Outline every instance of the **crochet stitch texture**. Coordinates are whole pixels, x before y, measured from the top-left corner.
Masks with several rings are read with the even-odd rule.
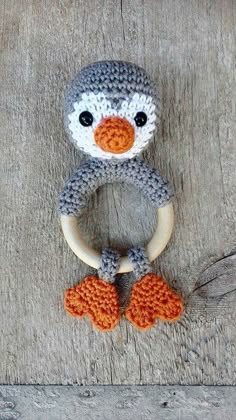
[[[145,70],[133,63],[122,61],[101,61],[99,62],[93,63],[81,69],[77,76],[72,80],[67,89],[65,97],[65,116],[69,114],[73,111],[73,104],[81,99],[83,93],[90,92],[95,94],[102,93],[117,105],[121,104],[121,99],[126,98],[135,93],[144,94],[153,97],[156,104],[159,105],[159,97],[154,84],[145,71]]]
[[[118,252],[114,250],[109,248],[104,248],[106,249],[103,249],[101,258],[100,267],[98,271],[98,276],[103,279],[111,283],[113,283],[115,279],[115,275],[117,274],[120,264],[120,256]]]
[[[136,328],[144,330],[151,328],[155,323],[156,319],[173,322],[179,319],[183,310],[182,300],[180,296],[173,292],[164,280],[160,277],[153,273],[148,273],[133,285],[130,302],[125,312],[126,318],[130,320]]]
[[[100,279],[96,276],[88,276],[76,286],[67,290],[64,299],[64,307],[73,316],[81,317],[88,315],[97,329],[103,331],[109,331],[113,329],[119,321],[120,317],[118,301],[118,296],[115,287],[102,279]]]
[[[140,153],[149,143],[158,125],[160,114],[159,98],[154,84],[150,78],[143,69],[136,65],[131,63],[118,61],[106,61],[92,64],[82,69],[68,87],[65,96],[65,108],[64,119],[65,127],[71,141],[81,150],[86,154],[99,158],[117,160],[131,158]],[[127,143],[121,135],[124,150],[122,154],[118,153],[111,149],[107,150],[101,149],[95,140],[95,134],[102,120],[109,117],[118,117],[123,118],[130,123],[135,132],[135,135],[133,147],[126,151]],[[79,115],[85,111],[89,111],[92,116],[92,123],[84,129],[79,122]],[[138,127],[133,122],[138,111],[144,111],[148,117],[146,124],[142,127]]]
[[[84,208],[87,206],[88,199],[91,194],[95,192],[97,188],[107,183],[116,182],[124,182],[128,184],[132,184],[138,188],[150,201],[156,207],[161,207],[169,202],[173,196],[173,192],[172,188],[166,179],[161,176],[158,171],[148,166],[141,159],[137,158],[121,162],[114,162],[92,159],[85,162],[66,183],[65,187],[60,196],[59,205],[59,210],[60,214],[79,216]]]
[[[126,119],[118,117],[106,117],[100,125],[99,124],[94,133],[95,141],[100,148],[105,151],[110,152],[117,154],[123,153],[129,150],[133,145],[135,136],[133,127]]]
[[[165,178],[155,169],[150,167],[137,156],[148,146],[158,125],[160,116],[160,101],[155,85],[143,69],[132,63],[121,61],[102,61],[85,66],[69,85],[65,95],[64,125],[70,139],[83,153],[92,157],[82,164],[67,181],[59,199],[59,214],[66,216],[80,216],[87,205],[89,197],[101,186],[108,183],[120,182],[133,185],[157,208],[166,206],[173,198],[173,189]],[[120,320],[119,302],[114,280],[120,265],[120,254],[114,250],[106,248],[102,252],[100,264],[97,274],[86,277],[80,283],[66,291],[64,299],[64,306],[67,312],[76,317],[88,316],[96,328],[101,331],[111,331]],[[173,322],[181,316],[183,309],[181,297],[173,291],[162,278],[153,273],[143,246],[128,249],[128,257],[132,264],[136,281],[133,286],[129,303],[124,315],[137,329],[146,330],[155,324],[156,319]]]

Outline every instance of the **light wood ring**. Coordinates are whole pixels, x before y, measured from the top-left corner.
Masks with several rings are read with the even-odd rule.
[[[101,255],[99,252],[93,249],[85,242],[81,236],[78,221],[78,216],[60,215],[63,233],[68,244],[77,257],[88,265],[96,269],[100,268]],[[152,238],[146,247],[146,252],[150,262],[158,257],[164,249],[169,241],[174,225],[174,212],[172,202],[163,207],[157,209],[158,218],[158,226]],[[133,271],[133,267],[127,256],[121,258],[120,267],[118,273],[125,273]]]

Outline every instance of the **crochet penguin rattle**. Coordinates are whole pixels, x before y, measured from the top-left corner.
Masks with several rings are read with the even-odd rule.
[[[78,317],[88,315],[96,328],[101,331],[110,331],[116,326],[120,319],[119,301],[114,282],[116,274],[133,271],[136,279],[133,285],[128,306],[123,314],[137,329],[146,330],[155,324],[156,319],[173,322],[179,319],[183,310],[181,297],[174,292],[161,277],[152,272],[150,264],[163,250],[170,238],[173,226],[173,207],[171,201],[173,194],[168,182],[156,171],[137,156],[149,145],[159,121],[159,100],[155,86],[143,69],[131,63],[119,61],[104,61],[95,63],[83,68],[67,89],[65,99],[65,127],[71,141],[90,158],[79,167],[67,182],[60,196],[59,209],[63,233],[70,247],[81,260],[97,270],[97,275],[91,275],[82,280],[75,286],[65,292],[64,307],[72,315]],[[89,246],[81,236],[79,227],[80,215],[86,208],[88,199],[100,186],[114,182],[133,184],[157,209],[158,217],[158,225],[154,236],[146,246],[129,248],[127,257],[121,257],[115,250],[106,248],[100,253]]]

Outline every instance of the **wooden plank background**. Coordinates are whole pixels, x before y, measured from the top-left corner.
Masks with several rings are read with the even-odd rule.
[[[204,387],[194,386],[190,387],[172,386],[95,386],[89,387],[67,386],[31,386],[0,386],[0,420],[7,420],[73,420],[77,418],[84,420],[130,420],[134,419],[141,420],[214,420],[236,420],[235,387]]]
[[[236,2],[228,0],[125,0],[121,1],[103,0],[80,1],[70,0],[8,0],[0,2],[0,79],[1,199],[0,203],[1,239],[0,265],[1,269],[0,301],[0,383],[75,384],[236,384],[236,304],[235,210],[236,198],[235,167],[236,155],[235,136],[235,30]],[[102,334],[93,330],[88,320],[71,319],[63,310],[63,291],[92,271],[75,257],[63,239],[56,211],[58,193],[62,188],[65,180],[81,162],[81,156],[67,140],[63,126],[63,91],[68,81],[83,65],[100,59],[122,59],[134,62],[146,68],[159,86],[162,108],[161,126],[154,142],[144,156],[145,160],[156,167],[173,182],[176,190],[175,208],[176,224],[171,243],[154,266],[185,298],[186,310],[183,319],[175,325],[159,323],[149,332],[137,332],[124,318],[114,332]],[[99,248],[109,244],[125,251],[128,245],[146,241],[151,235],[156,223],[154,211],[134,189],[118,185],[109,185],[101,189],[90,201],[90,211],[82,218],[84,234],[93,246]],[[128,276],[117,279],[122,301],[123,285],[130,280]]]

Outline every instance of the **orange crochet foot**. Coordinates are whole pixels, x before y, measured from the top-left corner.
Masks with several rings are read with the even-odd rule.
[[[89,316],[92,322],[99,331],[109,331],[113,329],[119,321],[120,317],[119,309],[118,296],[114,285],[110,284],[103,280],[95,276],[88,276],[76,286],[67,290],[65,294],[64,305],[65,309],[72,315],[81,317],[85,315]]]
[[[163,279],[155,274],[149,273],[134,284],[129,305],[125,312],[126,319],[127,317],[135,327],[142,330],[146,330],[152,327],[155,323],[156,319],[173,322],[179,319],[183,311],[183,306],[181,297],[172,291]]]

